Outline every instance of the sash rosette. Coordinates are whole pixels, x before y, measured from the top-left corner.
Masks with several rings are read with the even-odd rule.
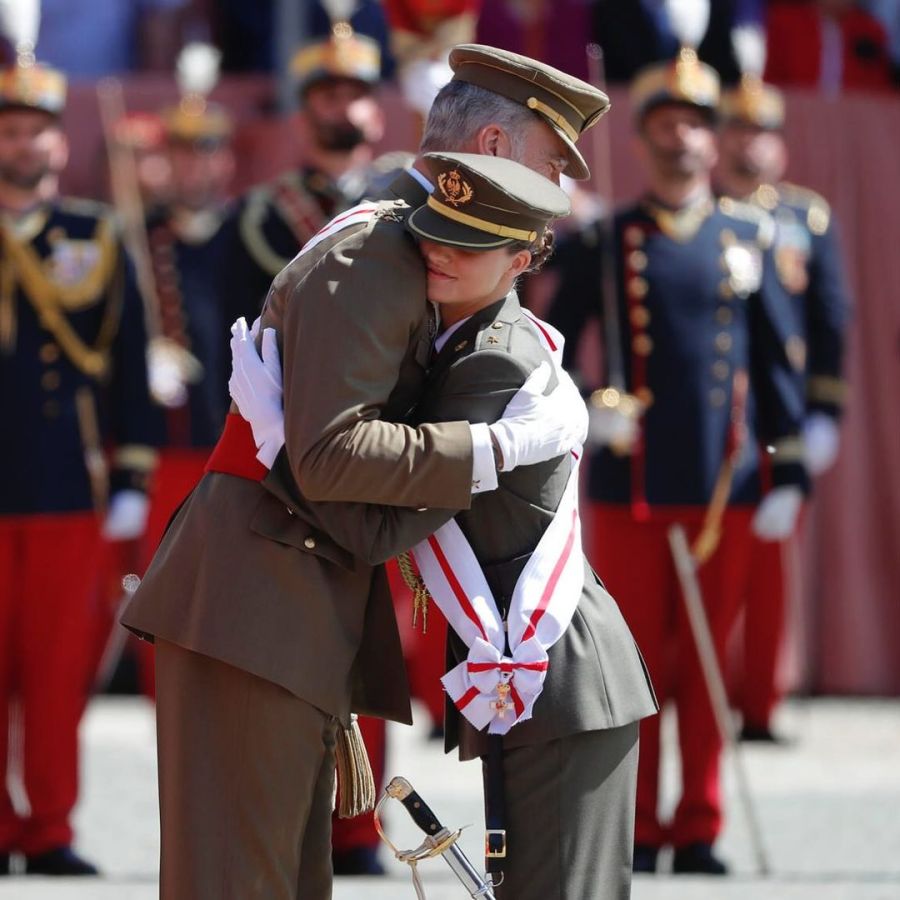
[[[442,677],[444,687],[459,710],[477,729],[503,735],[515,724],[531,718],[534,704],[541,693],[549,664],[547,651],[565,633],[581,596],[584,576],[578,508],[578,465],[581,453],[577,453],[562,499],[554,517],[522,571],[512,593],[506,624],[502,619],[479,562],[458,524],[453,519],[410,551],[426,586],[450,625],[469,648],[468,657]],[[563,338],[554,328],[526,314],[556,365],[560,366]]]

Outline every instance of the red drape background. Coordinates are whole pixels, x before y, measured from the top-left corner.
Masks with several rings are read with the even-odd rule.
[[[837,466],[818,482],[803,541],[795,681],[804,688],[822,692],[900,694],[900,98],[848,95],[833,101],[808,92],[789,93],[787,138],[791,153],[789,179],[819,191],[830,200],[840,225],[850,281],[856,301],[848,362],[851,396],[844,422],[842,452]],[[267,78],[225,79],[213,96],[232,109],[239,123],[236,144],[239,161],[237,192],[292,165],[301,153],[288,122],[270,114],[273,90]],[[72,85],[65,121],[72,145],[72,160],[63,180],[64,192],[86,196],[106,196],[103,144],[93,85]],[[627,95],[613,91],[613,111],[586,138],[602,144],[609,140],[616,202],[628,201],[640,192],[642,175],[633,153]],[[135,77],[125,85],[128,109],[154,109],[176,98],[170,79]],[[415,123],[394,91],[384,92],[390,125],[382,149],[415,149]]]

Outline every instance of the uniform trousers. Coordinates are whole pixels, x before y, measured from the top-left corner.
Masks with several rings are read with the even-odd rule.
[[[635,521],[628,506],[593,504],[593,564],[617,602],[643,655],[661,706],[669,699],[675,704],[681,758],[682,794],[670,825],[662,824],[658,810],[660,759],[660,715],[641,721],[641,755],[638,773],[635,843],[658,846],[668,842],[678,847],[695,842],[713,843],[722,826],[719,768],[722,745],[673,563],[667,536],[669,525],[680,520],[686,526],[690,541],[698,534],[704,510],[701,506],[655,510],[652,521]],[[720,665],[724,662],[728,639],[734,627],[743,597],[750,558],[752,508],[731,507],[724,514],[720,546],[699,572],[701,590]]]
[[[757,728],[768,728],[773,714],[784,693],[779,670],[785,636],[787,587],[783,555],[791,550],[786,543],[761,541],[753,537],[751,561],[744,614],[743,653],[735,692],[744,725]]]
[[[18,851],[29,856],[72,843],[73,834],[69,819],[78,794],[78,726],[90,688],[93,632],[97,608],[98,567],[101,545],[97,518],[93,512],[0,517],[0,758],[3,762],[0,784],[0,852]],[[9,794],[8,767],[21,774],[22,795],[15,798]]]
[[[160,900],[328,900],[332,889],[330,827],[334,789],[336,719],[275,684],[224,663],[164,641],[157,641],[156,660],[158,752],[161,831]]]
[[[574,734],[556,740],[505,750],[503,766],[506,798],[507,855],[502,883],[494,890],[498,900],[626,900],[630,897],[639,727],[637,722],[620,727]]]

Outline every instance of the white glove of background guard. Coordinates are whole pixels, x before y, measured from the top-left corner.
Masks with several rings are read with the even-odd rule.
[[[817,476],[828,470],[834,463],[838,454],[840,438],[837,424],[833,418],[821,412],[814,412],[809,415],[804,424],[803,433],[806,465],[811,475]]]
[[[123,489],[113,494],[105,520],[102,527],[102,535],[104,539],[112,541],[121,541],[137,539],[145,532],[149,509],[149,499],[143,492],[131,489]]]
[[[501,452],[503,471],[551,459],[576,448],[586,440],[588,421],[587,409],[574,382],[561,368],[557,370],[559,384],[551,394],[544,396],[543,392],[551,375],[551,367],[545,362],[533,372],[507,405],[502,419],[489,426]],[[261,360],[253,342],[259,327],[259,319],[249,331],[245,319],[239,318],[232,327],[232,372],[229,382],[229,391],[241,414],[250,424],[258,450],[257,459],[270,469],[284,442],[284,431],[281,366],[274,329],[264,329]]]
[[[777,541],[786,539],[794,532],[803,500],[803,492],[797,487],[788,485],[775,488],[766,494],[758,506],[752,522],[752,531],[762,541]]]
[[[245,320],[242,316],[232,324],[231,333],[232,371],[228,385],[230,394],[241,414],[250,423],[257,450],[257,459],[269,469],[285,442],[283,404],[283,380],[275,330],[270,328],[264,330],[262,341],[262,360],[257,352],[254,342],[259,330],[260,318],[256,319],[249,331]]]

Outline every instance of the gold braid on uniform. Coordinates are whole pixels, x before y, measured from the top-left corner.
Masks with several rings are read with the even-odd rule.
[[[413,606],[412,627],[416,628],[419,612],[422,616],[422,634],[427,633],[427,626],[428,604],[431,597],[427,587],[415,567],[409,552],[403,552],[397,556],[397,562],[402,577],[405,583],[413,593]]]
[[[336,741],[336,760],[340,797],[338,812],[339,818],[352,818],[372,810],[375,804],[376,792],[373,775],[363,739],[357,721],[357,716],[353,713],[349,728],[339,726]]]

